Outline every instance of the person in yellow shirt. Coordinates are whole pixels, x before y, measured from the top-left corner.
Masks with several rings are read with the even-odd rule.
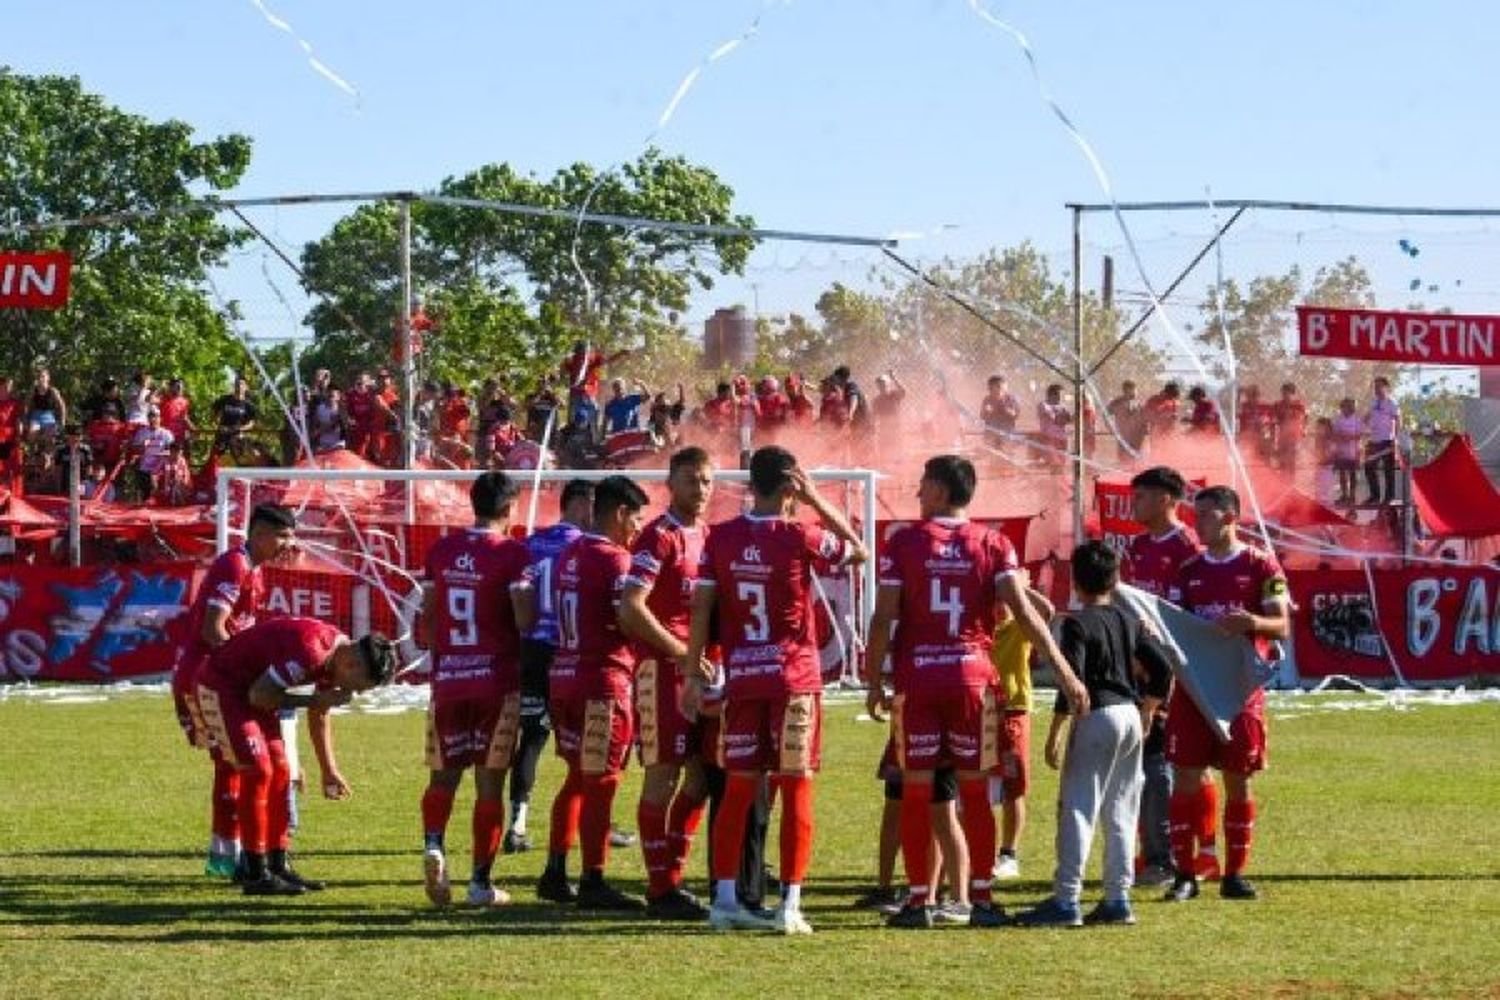
[[[1031,647],[1014,618],[1009,617],[997,628],[991,650],[991,661],[1001,682],[1005,698],[998,773],[991,781],[992,799],[998,789],[1003,795],[1002,802],[999,857],[996,862],[995,877],[1001,879],[1019,879],[1020,868],[1016,850],[1026,819],[1026,800],[1030,775],[1029,754],[1032,702]],[[1050,622],[1056,613],[1054,607],[1045,596],[1031,586],[1021,570],[1028,598],[1043,620]]]

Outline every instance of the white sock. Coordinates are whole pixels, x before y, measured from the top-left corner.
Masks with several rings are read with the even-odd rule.
[[[714,905],[722,909],[738,909],[738,903],[735,879],[722,879],[715,882],[715,896]]]
[[[511,827],[518,835],[526,833],[526,823],[529,807],[529,803],[521,802],[512,802],[512,818]]]
[[[800,912],[801,884],[789,883],[783,887],[782,901],[783,909],[789,912]]]
[[[238,842],[215,834],[211,836],[210,851],[212,855],[234,857],[238,852]]]

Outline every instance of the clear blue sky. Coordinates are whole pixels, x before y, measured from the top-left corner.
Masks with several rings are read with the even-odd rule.
[[[360,90],[358,103],[313,71],[294,38],[273,28],[249,0],[62,0],[7,9],[0,58],[21,72],[78,74],[89,89],[136,113],[188,120],[204,135],[234,130],[254,137],[255,153],[241,195],[418,188],[492,160],[545,174],[576,159],[608,164],[635,157],[685,72],[763,13],[760,34],[705,70],[656,142],[714,169],[736,189],[739,205],[767,226],[872,234],[960,227],[907,245],[914,256],[963,255],[1028,238],[1060,255],[1069,236],[1063,203],[1103,195],[1080,154],[1044,106],[1015,43],[979,21],[965,0],[676,0],[391,3],[387,0],[266,0],[332,69]],[[1500,5],[1474,2],[1048,3],[994,3],[991,8],[1029,36],[1051,89],[1097,148],[1122,199],[1245,197],[1415,204],[1499,204],[1496,39],[1500,37]],[[1226,247],[1225,268],[1236,274],[1358,253],[1376,272],[1382,304],[1398,306],[1414,298],[1467,311],[1500,311],[1500,222],[1415,223],[1261,215]],[[809,291],[831,279],[856,280],[868,257],[783,247],[761,251],[753,278],[764,311],[806,308]],[[1200,215],[1138,220],[1153,281],[1164,285],[1212,220]],[[290,318],[268,290],[258,250],[241,263],[232,287],[267,333],[291,332]],[[332,214],[285,209],[258,216],[291,245],[321,234]],[[1119,243],[1111,221],[1101,216],[1088,224],[1091,251]],[[1395,248],[1403,232],[1428,252],[1415,262]],[[267,266],[285,293],[296,283],[273,263]],[[1212,279],[1211,267],[1188,285],[1196,297]],[[1122,260],[1121,287],[1141,285]]]

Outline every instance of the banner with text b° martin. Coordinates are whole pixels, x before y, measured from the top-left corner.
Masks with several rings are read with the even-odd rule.
[[[1500,366],[1500,316],[1400,312],[1308,306],[1298,306],[1297,313],[1300,355],[1308,356],[1429,365]]]

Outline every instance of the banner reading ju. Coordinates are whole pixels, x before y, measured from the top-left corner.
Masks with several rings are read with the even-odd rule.
[[[1500,366],[1500,316],[1398,312],[1357,309],[1299,306],[1297,312],[1300,354],[1308,356],[1379,361],[1407,364],[1480,366]]]

